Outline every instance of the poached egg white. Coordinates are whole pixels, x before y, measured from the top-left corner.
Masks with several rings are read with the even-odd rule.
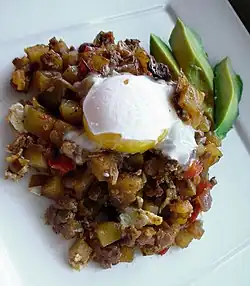
[[[191,155],[197,146],[194,137],[195,130],[190,126],[185,125],[179,118],[171,102],[175,87],[163,81],[157,81],[147,76],[137,76],[130,74],[118,74],[105,78],[98,75],[94,77],[94,84],[89,91],[82,104],[83,109],[85,134],[83,135],[72,132],[65,135],[65,139],[73,141],[84,147],[91,146],[90,151],[93,151],[93,146],[99,146],[99,148],[110,149],[120,152],[133,153],[144,152],[149,149],[154,148],[161,150],[163,154],[177,160],[183,165],[187,163]]]

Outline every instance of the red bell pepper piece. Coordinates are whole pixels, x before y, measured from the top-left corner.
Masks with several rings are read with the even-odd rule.
[[[165,248],[158,253],[162,256],[166,254],[169,249],[169,247],[167,247]]]
[[[49,159],[48,162],[49,166],[53,169],[57,170],[63,175],[75,169],[75,165],[73,161],[69,158],[63,155],[60,155],[60,156],[54,159]]]
[[[184,178],[187,179],[191,179],[201,174],[203,170],[203,166],[201,162],[197,160],[198,161],[194,161],[191,165],[184,173]]]
[[[190,218],[189,217],[188,223],[190,223],[194,222],[197,218],[201,210],[201,207],[197,204],[195,204],[194,207],[193,211]]]
[[[197,185],[196,190],[196,195],[199,195],[206,191],[207,191],[211,190],[213,186],[210,182],[211,181],[205,180],[203,181],[202,181]]]

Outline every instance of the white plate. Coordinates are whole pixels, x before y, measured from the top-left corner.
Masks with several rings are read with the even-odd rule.
[[[0,162],[5,158],[4,147],[12,140],[12,133],[5,121],[8,107],[20,97],[9,87],[9,79],[12,68],[11,61],[15,56],[21,56],[24,47],[33,44],[47,42],[52,36],[63,37],[67,43],[78,45],[83,41],[90,41],[101,30],[113,30],[117,39],[139,38],[147,49],[150,32],[154,32],[167,40],[174,24],[174,14],[178,15],[200,34],[213,65],[225,55],[230,56],[236,71],[241,74],[244,82],[244,91],[241,107],[241,115],[236,125],[238,130],[232,130],[223,143],[224,156],[211,172],[217,177],[219,184],[213,191],[214,204],[211,210],[204,216],[205,234],[201,241],[195,241],[187,250],[171,251],[163,257],[139,257],[131,264],[120,264],[109,270],[103,270],[91,264],[80,272],[72,271],[66,263],[67,243],[52,233],[51,229],[43,224],[43,214],[48,201],[27,192],[27,179],[17,184],[0,178],[0,263],[0,286],[31,286],[106,285],[150,285],[154,284],[177,285],[209,285],[222,285],[220,281],[224,281],[227,286],[237,281],[241,285],[249,285],[250,256],[249,252],[250,238],[250,190],[249,186],[250,164],[250,116],[248,112],[250,105],[250,82],[249,78],[250,56],[250,38],[245,29],[226,1],[212,0],[173,0],[172,9],[166,9],[158,5],[148,10],[150,1],[146,1],[140,12],[129,13],[102,21],[94,21],[59,30],[57,25],[53,26],[53,31],[25,37],[12,37],[1,41],[0,52],[0,123],[1,144],[0,149]],[[216,274],[220,268],[227,269],[222,272],[225,276],[235,268],[231,266],[234,259],[240,263],[244,263],[244,267],[238,267],[237,279],[227,279]],[[1,162],[0,172],[2,177],[4,166]],[[67,6],[63,9],[67,16]],[[102,13],[109,16],[108,11]],[[164,2],[160,0],[156,3]]]

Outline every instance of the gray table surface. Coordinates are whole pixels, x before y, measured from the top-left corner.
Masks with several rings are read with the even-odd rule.
[[[250,0],[229,0],[229,1],[233,7],[243,23],[250,33]]]

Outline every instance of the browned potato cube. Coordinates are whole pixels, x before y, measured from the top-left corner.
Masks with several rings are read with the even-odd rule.
[[[203,237],[204,232],[205,232],[203,228],[203,224],[202,221],[198,220],[196,220],[187,227],[187,231],[193,235],[195,239],[201,239],[202,235]]]
[[[57,176],[49,177],[45,185],[42,186],[41,194],[46,197],[51,199],[56,200],[60,198],[64,195],[64,188],[63,186],[61,177]]]
[[[45,45],[38,45],[40,44],[32,46],[24,49],[30,61],[30,63],[40,63],[40,60],[41,56],[49,51],[49,47]]]
[[[89,164],[92,172],[96,177],[99,181],[107,181],[111,183],[112,185],[116,184],[119,172],[118,173],[117,159],[114,155],[110,154],[101,154],[98,156],[93,156],[90,161]]]
[[[193,239],[195,237],[185,229],[182,229],[177,235],[175,239],[175,241],[176,245],[182,248],[187,248]]]
[[[76,51],[70,51],[67,53],[63,54],[62,59],[63,57],[63,62],[64,68],[67,68],[69,66],[73,66],[78,64],[78,52]]]
[[[72,100],[62,100],[59,109],[62,116],[65,121],[71,124],[78,125],[82,123],[82,119],[83,115],[82,108],[79,103],[76,102]]]
[[[80,270],[81,267],[86,265],[88,262],[90,258],[92,251],[91,247],[83,240],[85,239],[77,239],[74,243],[69,250],[68,261],[72,268],[77,269],[75,270]]]
[[[174,212],[181,214],[191,213],[193,210],[192,204],[187,200],[183,201],[178,201],[175,203],[171,205],[170,204],[170,209],[173,213]]]
[[[63,142],[63,137],[66,132],[75,128],[71,125],[61,120],[56,120],[53,130],[50,133],[50,141],[58,147],[58,148],[61,147],[61,146]]]
[[[43,151],[40,145],[37,145],[33,144],[35,145],[30,145],[24,152],[24,157],[29,160],[29,165],[34,168],[42,170],[46,170],[48,168],[47,161],[43,153]]]
[[[109,222],[111,221],[107,222],[99,223],[96,228],[96,233],[99,240],[102,246],[104,247],[111,244],[120,239],[121,239],[122,231],[120,225],[120,224],[113,222]]]
[[[125,246],[122,246],[121,249],[121,253],[120,262],[132,262],[134,258],[134,248]]]
[[[143,177],[132,174],[126,173],[124,173],[119,175],[117,182],[115,185],[110,185],[109,188],[109,192],[111,200],[114,205],[118,207],[124,208],[129,205],[136,200],[137,193],[143,188],[144,184]]]
[[[68,68],[64,71],[63,76],[64,79],[72,84],[73,84],[79,80],[78,73],[78,67],[76,66],[68,66]]]
[[[23,58],[16,58],[12,61],[13,65],[17,68],[15,69],[21,69],[25,67],[29,64],[29,59],[25,56],[21,57]]]
[[[206,150],[204,155],[203,156],[202,162],[204,167],[204,170],[208,170],[208,168],[215,164],[215,163],[219,161],[219,160],[222,156],[222,154],[220,150],[216,146],[214,143],[209,143],[211,144],[206,145]]]
[[[24,112],[24,128],[29,132],[48,141],[50,133],[53,128],[55,121],[51,116],[44,113],[35,109],[35,108],[29,105],[25,105]]]
[[[43,54],[40,59],[42,63],[43,68],[46,70],[50,70],[61,71],[63,68],[63,60],[61,56],[59,54],[52,50],[51,50],[46,53]]]
[[[16,69],[12,74],[11,83],[12,85],[16,90],[21,92],[22,91],[27,92],[30,84],[30,79],[26,74],[26,73],[24,69]]]
[[[49,48],[55,51],[55,52],[60,54],[61,55],[62,55],[68,52],[68,47],[65,42],[61,39],[59,41],[54,37],[49,40]]]

